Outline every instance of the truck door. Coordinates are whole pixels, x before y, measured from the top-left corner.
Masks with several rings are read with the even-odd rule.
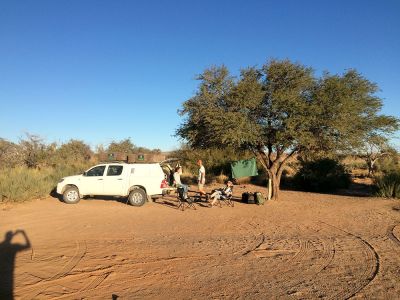
[[[84,173],[82,177],[82,184],[80,185],[81,191],[82,194],[87,195],[102,195],[103,193],[104,181],[104,171],[106,167],[105,165],[100,165],[102,166],[96,166]]]
[[[106,175],[104,178],[104,195],[120,196],[124,196],[123,188],[128,178],[124,179],[124,174],[125,174],[124,170],[124,166],[120,165],[109,165],[107,169]]]

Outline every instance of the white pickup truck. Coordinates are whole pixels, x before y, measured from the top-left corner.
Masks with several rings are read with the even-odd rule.
[[[78,203],[82,197],[91,195],[106,196],[127,197],[131,205],[136,206],[142,206],[146,201],[148,197],[155,198],[162,195],[165,188],[169,188],[160,164],[156,163],[137,164],[121,163],[105,163],[94,166],[81,175],[69,176],[61,179],[57,186],[57,193],[63,196],[64,202],[70,204]]]

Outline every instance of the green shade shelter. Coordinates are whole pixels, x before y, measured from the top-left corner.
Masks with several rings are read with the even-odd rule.
[[[257,176],[258,174],[257,166],[255,157],[251,159],[245,160],[241,160],[233,162],[231,164],[232,177],[236,179],[238,179],[244,177]]]

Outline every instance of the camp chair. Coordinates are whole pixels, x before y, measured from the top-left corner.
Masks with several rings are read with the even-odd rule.
[[[209,200],[209,194],[204,195],[198,192],[196,192],[196,195],[194,197],[194,202],[203,202],[207,203]]]
[[[218,201],[217,202],[217,204],[221,209],[222,207],[222,202],[224,202],[227,206],[234,207],[234,202],[232,200],[233,191],[233,187],[231,187],[232,193],[231,193],[228,195],[222,194],[214,200]],[[223,189],[216,189],[218,190],[213,190],[213,192],[220,190],[220,191]]]
[[[217,200],[220,207],[222,207],[222,202],[224,202],[227,206],[234,207],[234,202],[232,200],[233,192],[233,187],[231,187],[232,191],[232,193],[229,194],[231,195],[226,195],[222,194]]]
[[[195,211],[196,209],[195,205],[194,207],[194,202],[192,198],[188,197],[187,192],[186,194],[183,187],[177,187],[177,198],[179,203],[178,208],[179,210],[181,207],[183,212],[185,208],[185,206],[190,207],[192,207]]]

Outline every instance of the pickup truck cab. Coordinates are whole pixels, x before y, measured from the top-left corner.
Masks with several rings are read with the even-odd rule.
[[[131,205],[136,206],[142,206],[146,201],[148,197],[155,198],[163,194],[163,189],[167,188],[168,184],[160,164],[156,163],[116,163],[103,163],[92,167],[80,175],[70,176],[61,179],[57,186],[57,193],[62,195],[64,202],[70,204],[78,203],[82,197],[91,195],[96,196],[104,196],[127,197]]]

